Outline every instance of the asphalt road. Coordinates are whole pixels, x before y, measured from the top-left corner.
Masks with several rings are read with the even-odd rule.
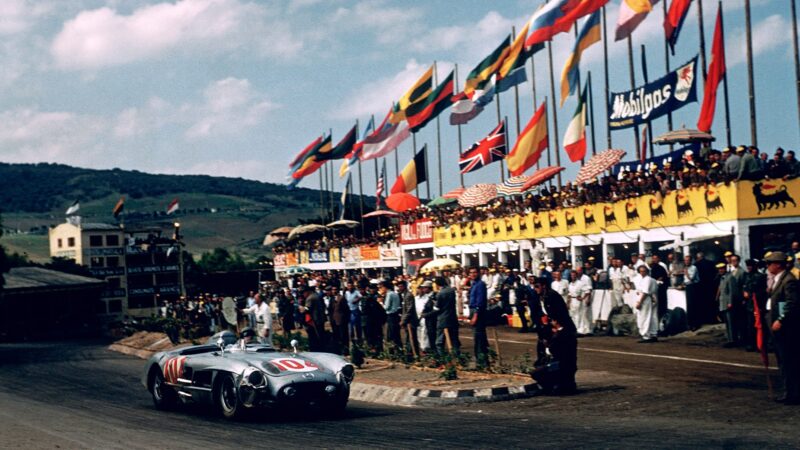
[[[217,417],[210,411],[191,409],[165,413],[155,410],[138,377],[144,361],[105,350],[103,342],[73,342],[0,345],[0,448],[201,448],[300,447],[421,448],[438,447],[505,448],[591,447],[596,448],[676,448],[680,447],[779,448],[800,447],[800,408],[777,405],[767,399],[766,381],[755,354],[674,343],[637,345],[631,339],[589,338],[581,340],[579,381],[581,393],[568,397],[539,397],[509,402],[435,408],[406,408],[351,402],[343,419],[333,420],[286,416],[277,410],[245,422],[230,422]],[[508,359],[529,349],[532,336],[501,333],[502,352]],[[472,344],[464,335],[464,346]]]

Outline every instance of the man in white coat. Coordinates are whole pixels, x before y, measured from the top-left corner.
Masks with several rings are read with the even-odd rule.
[[[571,279],[568,286],[569,309],[571,317],[576,327],[578,336],[591,334],[590,306],[591,292],[591,287],[581,280],[577,271],[573,271],[569,274]]]
[[[637,302],[635,306],[636,310],[637,325],[642,338],[639,343],[648,343],[657,342],[658,324],[657,315],[658,285],[656,281],[649,276],[649,269],[643,265],[638,267],[639,276],[635,282],[635,286],[637,298]]]
[[[254,314],[256,319],[256,324],[257,332],[262,344],[272,345],[272,317],[270,307],[262,298],[260,294],[256,294],[254,297],[255,303],[253,306],[242,309],[243,314]]]
[[[611,291],[612,309],[621,306],[624,302],[623,298],[625,277],[621,259],[615,257],[612,260],[612,265],[609,269],[609,278],[611,282]]]

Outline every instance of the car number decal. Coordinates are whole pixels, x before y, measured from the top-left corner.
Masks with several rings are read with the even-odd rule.
[[[283,358],[269,361],[274,365],[282,372],[286,371],[295,372],[310,372],[315,371],[319,368],[315,363],[295,358]]]
[[[175,384],[178,380],[183,374],[184,364],[187,356],[181,356],[179,357],[174,357],[167,360],[164,366],[163,373],[164,371],[164,378],[166,382]]]

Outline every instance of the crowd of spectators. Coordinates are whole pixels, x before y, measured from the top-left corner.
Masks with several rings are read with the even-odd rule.
[[[338,235],[334,232],[332,236],[323,235],[318,239],[298,239],[290,241],[284,241],[274,246],[273,250],[275,254],[290,252],[295,250],[318,251],[326,251],[333,248],[346,248],[364,245],[372,246],[386,244],[396,241],[399,233],[399,229],[397,225],[390,225],[374,231],[369,236],[359,237],[355,233],[349,232],[343,235]]]

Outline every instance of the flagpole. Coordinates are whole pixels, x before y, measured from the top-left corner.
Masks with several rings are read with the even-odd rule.
[[[325,210],[324,200],[323,185],[323,175],[322,171],[318,171],[319,177],[319,181],[320,185],[319,189],[320,197],[320,217],[323,222],[324,222]]]
[[[519,93],[518,84],[515,84],[514,87],[515,109],[516,121],[516,132],[518,137],[520,133],[521,127],[520,121],[521,121],[520,115],[519,104]],[[512,39],[515,40],[516,38],[516,31],[514,26],[512,26]]]
[[[793,35],[793,40],[794,60],[796,77],[795,86],[796,84],[798,107],[798,120],[800,120],[800,55],[798,47],[798,28],[797,21],[796,0],[791,0],[792,27]]]
[[[462,133],[461,126],[460,122],[457,126],[457,142],[458,146],[459,156],[462,151]],[[459,92],[458,79],[458,65],[455,63],[454,72],[455,92]],[[460,185],[463,189],[464,186],[464,176],[459,167]]]
[[[581,95],[580,71],[578,66],[577,75],[577,96],[580,97]],[[574,32],[576,40],[577,42],[578,36],[578,27],[577,20],[574,24]],[[581,166],[584,166],[585,162],[585,156],[583,159],[582,157],[580,162]]]
[[[324,191],[325,203],[325,211],[323,221],[327,221],[329,214],[330,209],[329,202],[330,198],[329,197],[329,190],[328,173],[326,165],[327,165],[328,161],[324,161],[322,165],[319,170],[323,173],[324,181],[324,187],[325,193]]]
[[[646,53],[645,45],[641,43],[641,52],[642,68],[645,85],[648,83],[648,75]],[[649,149],[650,157],[653,159],[654,155],[653,136],[651,122],[649,119],[646,123],[649,143]]]
[[[611,130],[609,122],[610,113],[609,106],[609,98],[610,94],[609,83],[608,54],[608,41],[607,32],[606,11],[606,7],[602,6],[603,32],[603,43],[604,59],[605,91],[604,102],[605,106],[607,127],[606,128],[606,133],[607,145],[609,149],[612,148],[612,139]],[[664,0],[665,4],[666,0]]]
[[[561,166],[559,149],[560,147],[558,135],[559,134],[557,112],[554,75],[553,67],[552,48],[552,41],[548,41],[547,44],[549,64],[549,71],[552,108],[554,133],[553,134],[555,158],[557,166]],[[561,171],[557,175],[557,181],[560,190],[562,186],[562,182]]]
[[[502,120],[501,115],[500,94],[496,89],[495,93],[497,120],[499,124]],[[500,161],[500,181],[501,183],[505,181],[505,168],[504,161],[502,158]]]
[[[729,104],[728,89],[728,83],[727,66],[726,69],[726,74],[723,81],[724,81],[723,89],[725,112],[727,145],[729,146],[732,145],[731,133],[730,116]],[[722,37],[724,43],[724,15],[722,12],[722,4],[721,0],[720,0],[718,5],[720,12],[720,29]]]
[[[440,122],[440,118],[437,114],[436,121],[437,149],[438,174],[439,196],[441,197],[443,193],[442,166],[441,145]],[[435,60],[434,63],[434,82],[438,87],[437,65]]]
[[[633,54],[632,39],[630,35],[627,38],[628,57],[629,63],[629,73],[631,85],[631,90],[635,90],[635,76],[634,69]],[[639,126],[635,124],[634,128],[635,142],[635,147],[639,152],[640,150]]]
[[[374,163],[374,167],[376,184],[376,197],[378,197],[377,194],[377,186],[379,182],[379,172],[377,158],[373,158]],[[380,198],[376,198],[376,205],[379,206],[380,204]]]
[[[359,205],[361,216],[360,215],[361,227],[361,237],[363,237],[365,233],[365,227],[363,219],[364,211],[363,191],[362,172],[362,163],[359,157],[358,166],[358,170],[359,192]]]
[[[399,154],[398,156],[399,151],[399,147],[396,147],[394,151],[395,171],[395,178],[400,175],[399,174]]]
[[[332,209],[331,218],[335,221],[335,208],[334,203],[335,199],[334,190],[334,165],[333,161],[329,161],[330,183],[330,187],[331,209]]]
[[[758,147],[757,136],[756,113],[755,92],[753,66],[752,41],[751,18],[750,0],[745,0],[745,14],[746,36],[746,51],[748,75],[748,88],[750,117],[751,139],[751,145]]]
[[[664,39],[665,65],[665,72],[668,73],[670,72],[670,53],[668,40]],[[673,131],[673,120],[672,113],[671,111],[667,113],[668,131]],[[665,22],[668,16],[667,1],[665,0],[662,2],[664,17]],[[670,149],[671,151],[674,145],[670,144]]]
[[[417,152],[416,133],[417,132],[413,132],[411,133],[412,137],[412,147],[413,145],[412,154],[412,159],[416,156]],[[417,183],[414,190],[415,190],[415,196],[419,197],[419,183]]]
[[[704,30],[703,10],[702,0],[697,0],[698,17],[699,33],[699,46],[701,61],[702,73],[704,84],[707,76],[706,57]]]
[[[591,71],[587,71],[587,79],[588,91],[589,103],[590,125],[591,136],[592,154],[593,156],[596,155],[595,124],[594,115],[594,102],[593,95],[592,82]]]

